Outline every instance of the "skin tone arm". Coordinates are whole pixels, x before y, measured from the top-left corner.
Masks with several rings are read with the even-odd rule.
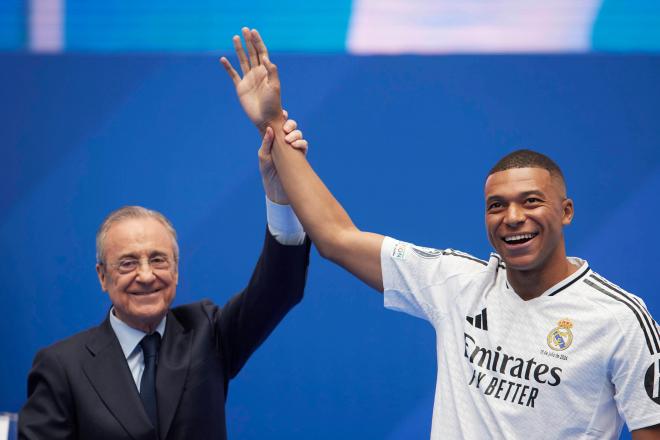
[[[632,431],[631,436],[633,440],[660,440],[660,425],[655,425],[655,426]]]
[[[239,75],[226,58],[222,57],[221,62],[227,71],[235,86],[240,103],[248,116],[261,132],[265,134],[264,144],[273,143],[272,148],[267,147],[288,198],[302,224],[322,256],[340,265],[372,287],[382,292],[383,286],[380,253],[383,236],[361,231],[355,226],[346,212],[316,174],[300,151],[290,148],[287,142],[281,107],[280,86],[277,68],[269,59],[267,49],[257,31],[243,28],[242,32],[247,50],[247,57],[238,36],[233,39],[243,77]],[[296,142],[296,136],[290,133],[288,141]]]
[[[288,205],[290,202],[282,184],[273,161],[271,152],[272,146],[272,140],[268,142],[263,142],[258,152],[259,162],[259,168],[265,193],[269,200],[280,205]],[[283,111],[283,117],[286,121],[283,126],[284,133],[291,139],[288,144],[296,149],[304,155],[308,152],[308,142],[302,138],[302,132],[296,129],[298,124],[293,120],[286,120],[288,117],[287,111]],[[272,129],[268,128],[270,135],[269,140],[273,137]]]

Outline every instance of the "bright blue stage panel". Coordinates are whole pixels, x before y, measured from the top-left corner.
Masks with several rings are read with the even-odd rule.
[[[353,57],[346,55],[273,55],[283,82],[284,106],[298,122],[310,144],[309,159],[359,227],[430,247],[453,247],[485,258],[490,250],[484,230],[483,185],[486,173],[498,158],[514,149],[526,147],[546,152],[562,166],[576,207],[576,219],[566,231],[569,254],[587,259],[594,270],[643,298],[656,318],[660,311],[655,274],[660,263],[657,195],[660,191],[659,58],[652,56],[547,56]],[[0,248],[4,257],[0,269],[0,354],[0,410],[18,410],[25,400],[26,376],[37,349],[102,321],[110,303],[99,287],[94,268],[94,232],[106,213],[122,205],[139,204],[162,211],[177,226],[182,253],[177,304],[208,297],[221,304],[245,284],[257,259],[265,225],[264,197],[257,168],[258,133],[244,116],[217,56],[129,56],[69,55],[57,57],[1,56],[0,102],[2,159],[0,166]],[[405,439],[429,437],[436,370],[434,331],[426,322],[383,309],[381,296],[313,252],[306,296],[253,357],[230,387],[227,409],[230,439]]]

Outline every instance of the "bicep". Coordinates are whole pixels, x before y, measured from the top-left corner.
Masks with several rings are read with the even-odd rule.
[[[384,236],[351,228],[341,232],[337,238],[339,245],[337,251],[329,258],[344,268],[371,287],[383,293],[383,281],[381,263],[381,249],[384,238]]]

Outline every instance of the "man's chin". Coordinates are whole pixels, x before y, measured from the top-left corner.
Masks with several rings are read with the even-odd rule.
[[[168,309],[162,302],[157,304],[149,305],[142,304],[137,306],[134,303],[127,313],[123,313],[118,315],[115,313],[116,316],[130,326],[145,331],[149,330],[152,331],[156,327],[167,313]]]
[[[526,255],[522,256],[501,256],[506,266],[507,270],[524,271],[530,271],[536,269],[538,266],[538,261],[530,255]]]
[[[152,333],[164,317],[166,315],[166,311],[164,312],[148,314],[144,314],[131,317],[132,325],[130,324],[133,327],[141,330],[147,333]]]

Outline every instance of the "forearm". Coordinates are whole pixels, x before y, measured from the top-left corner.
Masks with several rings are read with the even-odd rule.
[[[236,295],[222,308],[213,307],[219,315],[214,319],[218,336],[222,338],[228,365],[227,375],[233,378],[241,369],[253,352],[257,349],[289,311],[293,307],[302,299],[307,276],[310,245],[308,240],[300,246],[290,246],[279,244],[267,231],[263,250],[246,288]]]
[[[293,209],[322,256],[336,262],[344,241],[343,237],[357,230],[347,213],[334,197],[311,167],[302,153],[290,147],[284,139],[285,134],[281,128],[283,121],[277,121],[271,125],[275,134],[275,140],[272,152],[274,162],[283,185]]]

